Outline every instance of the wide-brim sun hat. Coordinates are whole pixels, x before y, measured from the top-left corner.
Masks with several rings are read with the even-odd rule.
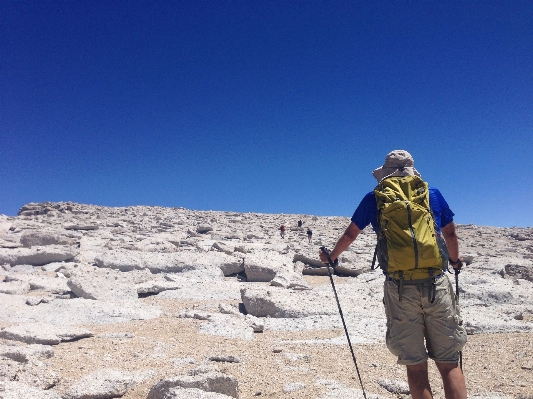
[[[417,176],[421,176],[419,172],[414,167],[414,160],[410,153],[404,150],[394,150],[387,154],[383,165],[372,172],[373,176],[380,182],[387,177],[399,177],[416,175]]]

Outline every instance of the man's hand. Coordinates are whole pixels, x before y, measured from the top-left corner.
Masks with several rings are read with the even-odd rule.
[[[362,230],[357,227],[352,221],[346,229],[343,235],[339,239],[331,252],[328,251],[331,260],[337,262],[337,259],[343,251],[347,249],[350,245],[357,237]],[[322,247],[319,256],[320,260],[325,264],[329,264],[327,257],[328,254],[323,254]]]
[[[451,222],[445,226],[441,228],[442,233],[445,240],[449,255],[449,262],[455,270],[460,269],[459,263],[463,261],[462,257],[460,257],[459,252],[458,238],[456,234],[456,231],[454,222]]]
[[[462,256],[459,256],[456,261],[451,261],[453,260],[449,259],[449,263],[455,270],[459,270],[460,271],[463,265],[464,260]]]
[[[334,261],[331,257],[331,252],[326,248],[321,246],[319,256],[322,262],[327,264],[332,267],[334,267],[338,266],[338,259],[334,259]]]
[[[326,254],[321,250],[319,252],[319,257],[321,262],[329,265],[329,262]]]

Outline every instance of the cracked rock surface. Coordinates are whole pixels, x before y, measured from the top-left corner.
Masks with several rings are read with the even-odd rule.
[[[347,217],[221,212],[145,206],[112,208],[63,202],[25,204],[16,217],[0,216],[0,399],[41,398],[48,399],[121,397],[127,399],[218,398],[363,398],[326,269],[317,259],[319,246],[332,246],[350,221]],[[469,340],[462,354],[469,397],[480,399],[496,398],[531,399],[533,344],[533,229],[459,225],[457,229],[462,254],[469,260],[459,276],[459,299]],[[387,350],[384,341],[386,325],[382,301],[383,277],[379,270],[370,270],[375,243],[374,233],[366,228],[341,258],[333,278],[368,398],[407,398],[405,370]],[[430,361],[430,376],[435,398],[445,398],[436,366]],[[278,232],[281,223],[288,227],[283,239]],[[309,244],[305,228],[313,230],[313,240]]]

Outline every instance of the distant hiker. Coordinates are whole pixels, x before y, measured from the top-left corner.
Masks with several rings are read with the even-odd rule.
[[[452,211],[438,189],[428,186],[414,167],[414,160],[407,151],[395,150],[387,154],[384,165],[374,170],[373,174],[379,185],[372,191],[365,195],[351,218],[351,222],[329,255],[329,259],[334,261],[350,246],[365,227],[371,224],[378,237],[378,243],[375,254],[384,273],[384,302],[387,321],[386,343],[389,350],[398,357],[398,364],[406,365],[409,388],[413,399],[433,398],[429,381],[427,358],[433,359],[442,377],[446,399],[463,399],[467,397],[464,377],[459,364],[462,349],[467,338],[451,283],[446,273],[449,264],[458,272],[462,265]],[[325,252],[319,252],[322,263],[329,263]]]
[[[284,238],[285,232],[285,227],[286,226],[282,225],[281,224],[280,231],[281,238]]]
[[[311,243],[312,235],[312,231],[309,227],[307,230],[308,242]]]
[[[298,223],[298,227],[302,227],[303,222],[301,221],[303,220],[299,220]]]

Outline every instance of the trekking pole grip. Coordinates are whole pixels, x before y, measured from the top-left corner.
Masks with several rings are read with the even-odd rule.
[[[332,261],[329,255],[330,255],[330,252],[326,247],[322,246],[323,247],[320,247],[321,252],[325,254],[329,263],[329,267],[330,266],[334,268],[337,266],[338,266],[338,259],[335,259],[335,261]]]
[[[457,268],[455,269],[455,273],[457,276],[460,272],[463,265],[462,261],[460,260],[462,259],[458,259]]]

